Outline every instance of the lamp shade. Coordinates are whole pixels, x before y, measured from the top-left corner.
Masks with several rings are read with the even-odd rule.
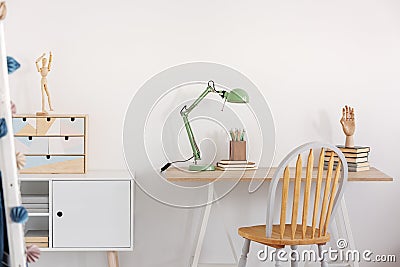
[[[248,103],[249,101],[249,96],[245,90],[237,88],[238,89],[234,89],[229,92],[226,93],[226,101],[232,103]]]

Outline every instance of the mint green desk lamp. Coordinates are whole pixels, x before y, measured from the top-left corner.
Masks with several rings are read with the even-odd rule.
[[[212,165],[197,165],[197,161],[201,159],[201,154],[199,149],[196,143],[194,135],[190,125],[188,117],[191,111],[210,93],[216,93],[222,97],[226,101],[232,103],[249,103],[249,97],[246,91],[242,89],[234,89],[229,92],[222,90],[216,90],[215,86],[213,81],[209,81],[207,87],[203,93],[188,107],[185,105],[180,112],[184,122],[193,153],[193,157],[189,159],[194,159],[195,164],[189,166],[189,171],[198,171],[215,170],[215,167]]]

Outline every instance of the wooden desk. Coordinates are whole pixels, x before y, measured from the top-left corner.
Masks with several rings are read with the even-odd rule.
[[[274,174],[277,168],[271,168],[269,172],[267,168],[259,168],[258,170],[240,171],[222,171],[218,170],[214,171],[192,172],[175,168],[170,168],[166,173],[166,179],[171,182],[200,182],[209,183],[209,204],[211,202],[214,192],[213,182],[235,181],[240,178],[239,182],[249,182],[252,180],[266,181],[267,182],[271,181]],[[335,221],[337,236],[344,237],[348,243],[348,249],[355,250],[355,244],[352,233],[346,204],[344,198],[343,198],[335,216]],[[375,168],[371,168],[369,171],[357,172],[349,172],[348,181],[351,182],[392,182],[393,178]],[[205,210],[200,228],[196,248],[193,256],[192,267],[198,267],[199,259],[211,210],[212,203],[205,207]],[[227,230],[227,235],[236,263],[238,258],[231,238]],[[359,267],[359,263],[357,262],[344,264],[343,266]],[[317,172],[315,167],[313,174],[313,180],[315,180]],[[290,168],[291,176],[295,173],[294,168]],[[305,170],[302,171],[303,175],[305,175]],[[340,224],[345,227],[339,227]]]
[[[208,182],[230,180],[236,180],[240,177],[240,182],[250,182],[252,179],[257,180],[271,181],[272,178],[277,168],[272,167],[266,176],[267,168],[259,168],[258,170],[240,171],[223,171],[217,170],[213,171],[193,172],[172,168],[166,171],[166,177],[168,181],[175,182]],[[393,178],[389,176],[377,169],[372,167],[369,171],[357,172],[349,172],[348,182],[392,182]],[[317,168],[314,168],[313,175],[313,179],[316,179],[317,172]],[[295,174],[294,168],[290,168],[290,174]],[[305,168],[302,173],[305,174]]]

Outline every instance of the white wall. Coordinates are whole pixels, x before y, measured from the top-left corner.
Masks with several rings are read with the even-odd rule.
[[[277,138],[277,161],[298,144],[315,139],[338,143],[343,141],[339,123],[340,107],[346,104],[355,105],[357,112],[357,126],[356,143],[372,146],[371,163],[396,178],[394,183],[352,183],[346,194],[356,242],[360,248],[369,248],[379,253],[399,255],[400,248],[398,223],[400,214],[396,204],[400,201],[398,177],[400,173],[396,160],[400,149],[399,98],[400,76],[400,2],[395,0],[309,1],[286,0],[282,1],[146,1],[94,1],[58,1],[42,0],[32,1],[14,0],[8,2],[9,13],[6,22],[6,36],[8,53],[22,63],[22,68],[11,76],[12,95],[21,113],[32,113],[40,109],[39,75],[35,71],[34,61],[44,51],[52,50],[54,54],[54,67],[48,78],[55,108],[59,113],[88,113],[90,117],[90,169],[125,169],[122,152],[122,125],[125,110],[136,90],[151,76],[170,66],[193,61],[210,61],[228,65],[247,75],[262,91],[269,102],[275,117]],[[136,202],[136,247],[134,253],[121,253],[121,266],[185,266],[189,253],[188,244],[192,243],[191,229],[185,228],[194,213],[195,221],[199,213],[163,206],[138,191]],[[241,239],[236,237],[236,225],[263,222],[265,188],[252,195],[246,194],[246,186],[242,185],[221,202],[239,252]],[[106,266],[105,254],[99,253],[45,253],[40,262],[33,266]],[[202,261],[219,262],[231,259],[221,223],[214,219],[208,231]],[[262,266],[254,261],[252,266]]]

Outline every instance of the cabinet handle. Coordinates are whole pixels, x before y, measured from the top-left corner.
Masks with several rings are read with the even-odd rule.
[[[57,216],[61,218],[63,216],[63,212],[61,211],[59,211],[55,214],[57,214]]]

